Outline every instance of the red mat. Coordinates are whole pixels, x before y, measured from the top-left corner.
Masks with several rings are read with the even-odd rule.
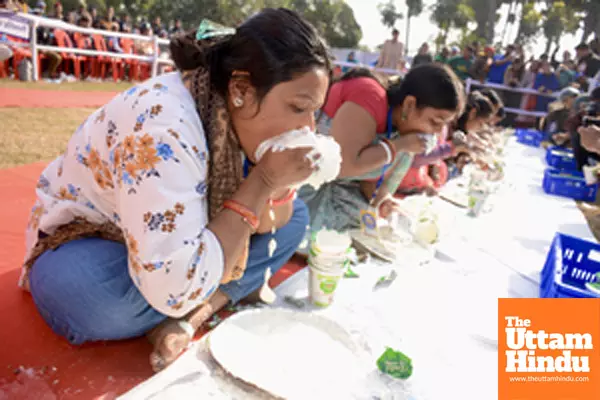
[[[118,94],[118,92],[114,92],[92,91],[88,92],[84,91],[58,91],[27,89],[12,88],[0,88],[0,107],[23,107],[62,108],[94,108],[103,106]]]
[[[148,362],[151,346],[144,338],[125,342],[96,344],[74,347],[55,335],[38,314],[28,293],[24,292],[17,286],[24,250],[24,230],[34,198],[34,188],[44,164],[34,164],[12,169],[0,170],[0,191],[3,195],[0,210],[0,313],[3,317],[0,332],[0,399],[22,400],[27,399],[43,400],[62,399],[106,399],[125,392],[153,375]],[[278,284],[300,269],[300,264],[293,261],[272,278],[272,284]]]

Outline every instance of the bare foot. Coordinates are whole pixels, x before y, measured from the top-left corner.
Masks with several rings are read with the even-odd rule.
[[[159,325],[147,333],[147,337],[154,346],[154,350],[150,355],[150,363],[154,372],[159,372],[168,366],[178,358],[189,345],[193,339],[179,324],[178,320],[169,318]],[[218,289],[217,291],[206,303],[190,313],[184,320],[188,321],[192,326],[194,330],[198,330],[212,315],[224,307],[229,301],[226,295]]]

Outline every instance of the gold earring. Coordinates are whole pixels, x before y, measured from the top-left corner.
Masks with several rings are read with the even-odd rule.
[[[407,115],[404,111],[402,114],[402,117],[401,117],[403,121],[407,120]]]
[[[238,108],[242,107],[244,103],[242,98],[238,97],[235,97],[233,101],[234,106]]]

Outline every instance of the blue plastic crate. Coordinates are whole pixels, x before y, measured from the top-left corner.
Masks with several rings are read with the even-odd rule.
[[[557,233],[550,248],[541,276],[540,297],[545,298],[589,298],[600,297],[600,291],[590,284],[599,284],[597,287],[600,288],[600,244],[590,242],[574,237]]]
[[[560,170],[571,171],[577,171],[577,163],[574,154],[572,150],[566,149],[559,147],[555,146],[547,149],[546,155],[546,160],[548,165],[552,167]]]
[[[591,202],[595,201],[597,192],[597,185],[587,185],[582,173],[577,171],[563,171],[551,168],[549,168],[545,171],[542,185],[545,192],[549,194],[571,198],[578,201],[586,201]]]
[[[544,133],[536,130],[530,129],[525,129],[519,128],[514,132],[517,138],[517,142],[530,146],[535,147],[539,147],[544,137]]]

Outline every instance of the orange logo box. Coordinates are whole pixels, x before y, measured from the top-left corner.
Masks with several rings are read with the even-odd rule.
[[[498,336],[499,400],[589,400],[600,399],[600,299],[499,299],[498,308]]]

